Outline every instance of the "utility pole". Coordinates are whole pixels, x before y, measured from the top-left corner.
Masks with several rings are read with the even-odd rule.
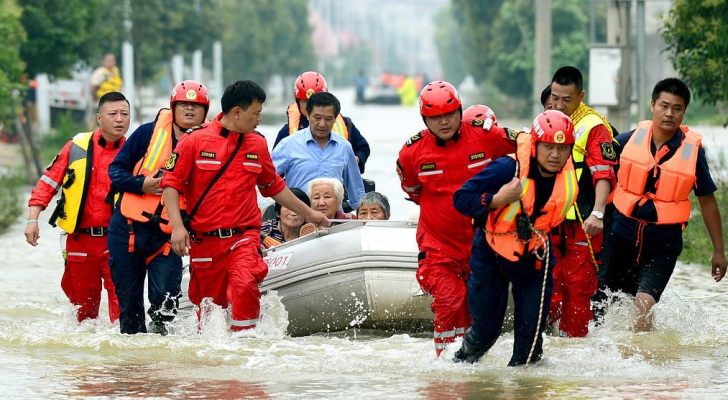
[[[618,101],[618,105],[608,107],[608,119],[619,131],[627,131],[631,126],[630,106],[631,72],[630,20],[630,14],[631,4],[629,0],[614,0],[609,3],[607,19],[607,45],[621,48],[621,65],[617,78],[617,91],[616,96]],[[593,76],[589,79],[608,79],[612,77],[595,77]]]
[[[551,59],[552,25],[551,0],[534,0],[535,12],[535,56],[532,103],[534,115],[539,114],[544,109],[540,103],[540,95],[545,86],[549,83],[552,76],[551,65]]]
[[[640,121],[647,119],[646,112],[647,99],[646,96],[646,64],[645,59],[646,55],[645,32],[645,0],[636,0],[636,8],[637,12],[636,19],[636,26],[637,48],[636,52],[637,64],[636,78],[637,92],[637,120]]]

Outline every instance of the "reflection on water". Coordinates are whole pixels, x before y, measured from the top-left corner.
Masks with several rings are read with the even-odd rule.
[[[213,309],[199,334],[195,314],[181,314],[166,337],[148,334],[124,336],[107,320],[75,322],[72,309],[59,286],[62,268],[56,232],[44,224],[39,247],[34,249],[23,242],[21,221],[0,237],[0,294],[0,380],[3,384],[0,398],[92,398],[349,399],[570,399],[593,398],[662,399],[724,399],[728,390],[728,286],[712,282],[707,267],[679,265],[661,302],[654,308],[656,332],[634,334],[630,329],[633,310],[630,301],[613,304],[602,326],[594,327],[585,339],[545,338],[545,360],[529,368],[506,368],[513,347],[513,334],[505,333],[481,362],[474,365],[453,364],[450,360],[457,346],[448,347],[445,358],[435,359],[430,336],[383,333],[354,330],[342,333],[293,338],[284,335],[287,317],[277,296],[263,298],[265,315],[254,337],[236,336],[228,332],[223,310]],[[389,196],[395,218],[400,219],[410,213],[393,170],[395,157],[404,140],[421,129],[422,122],[414,109],[375,107],[353,108],[345,103],[344,107],[373,146],[366,176],[377,179],[377,188]],[[260,127],[270,139],[277,127]]]

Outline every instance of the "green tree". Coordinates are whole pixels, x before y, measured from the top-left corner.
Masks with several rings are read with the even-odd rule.
[[[724,102],[728,101],[728,40],[728,0],[675,0],[671,9],[665,18],[663,34],[674,66],[679,72],[694,93],[701,98],[703,102],[713,105],[717,102]]]
[[[25,62],[29,76],[34,76],[41,73],[46,73],[53,76],[67,76],[74,65],[80,61],[91,61],[98,57],[102,43],[107,39],[100,31],[105,14],[106,2],[112,0],[20,0],[19,5],[23,8],[21,21],[27,36],[27,41],[20,49],[20,55]]]
[[[243,78],[253,80],[264,86],[273,74],[296,75],[315,66],[311,40],[311,28],[308,24],[308,15],[307,0],[258,0],[244,1],[228,0],[223,2],[221,14],[225,28],[223,34],[224,79],[228,82]]]
[[[440,22],[436,28],[435,37],[439,58],[448,62],[442,62],[443,75],[444,79],[448,81],[456,84],[462,81],[467,74],[464,59],[464,51],[462,43],[462,38],[464,34],[461,29],[463,17],[460,8],[450,6],[440,10],[435,18]]]
[[[477,82],[491,84],[510,97],[523,102],[522,109],[527,110],[527,102],[532,93],[535,43],[534,38],[535,23],[533,10],[534,0],[501,0],[485,2],[476,0],[453,0],[453,4],[463,14],[464,23],[454,27],[462,32],[464,48],[463,53],[467,73],[473,76]],[[588,62],[588,27],[587,4],[581,0],[561,0],[552,3],[552,48],[551,55],[553,68],[564,65],[574,65],[586,73]]]
[[[172,56],[176,54],[189,55],[199,48],[210,55],[212,43],[220,38],[220,29],[226,25],[213,23],[219,20],[219,0],[198,0],[188,1],[166,0],[102,0],[106,2],[105,13],[116,17],[102,29],[104,36],[109,37],[105,51],[118,51],[123,41],[128,40],[134,45],[135,55],[135,71],[136,81],[140,84],[147,83],[159,74],[160,70],[169,65]],[[207,65],[211,65],[210,57],[206,57]]]
[[[21,10],[14,0],[0,0],[0,120],[8,122],[14,114],[16,103],[13,97],[13,91],[22,89],[21,78],[24,68],[24,64],[19,55],[21,46],[25,39],[25,33],[20,20]]]

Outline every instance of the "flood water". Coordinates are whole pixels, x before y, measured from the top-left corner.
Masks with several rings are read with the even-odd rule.
[[[0,240],[0,336],[0,398],[24,399],[45,398],[98,398],[343,399],[572,399],[595,398],[624,399],[724,399],[728,389],[728,284],[713,282],[706,266],[679,264],[661,301],[655,308],[655,332],[633,333],[630,329],[632,308],[629,302],[614,304],[602,326],[594,327],[585,339],[568,339],[546,336],[544,361],[529,368],[506,368],[513,344],[513,334],[506,333],[477,365],[455,365],[450,360],[457,346],[451,346],[443,359],[436,359],[431,338],[420,335],[390,334],[352,330],[343,333],[294,338],[286,336],[287,314],[275,294],[263,298],[265,315],[254,337],[239,337],[228,332],[223,311],[214,311],[198,335],[196,317],[187,311],[174,322],[171,335],[164,337],[150,334],[120,335],[118,327],[109,323],[104,301],[100,320],[78,324],[59,283],[63,269],[57,232],[43,223],[39,248],[28,246],[22,235],[24,215]],[[342,98],[344,115],[351,116],[372,145],[372,154],[365,176],[376,180],[378,190],[388,195],[393,207],[393,219],[405,219],[412,209],[403,198],[394,169],[395,156],[406,139],[424,126],[416,110],[397,107],[353,107],[349,98]],[[271,143],[278,126],[260,126]]]

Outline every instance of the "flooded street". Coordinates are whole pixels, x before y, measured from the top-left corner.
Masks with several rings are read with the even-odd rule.
[[[196,315],[188,311],[181,314],[166,337],[151,334],[123,335],[109,322],[104,299],[100,320],[77,324],[73,310],[59,286],[63,268],[57,231],[42,222],[39,246],[33,249],[22,237],[25,215],[0,238],[0,294],[4,300],[0,306],[0,398],[24,399],[47,398],[57,399],[86,397],[99,398],[339,399],[572,399],[595,398],[630,399],[724,399],[728,390],[728,282],[714,283],[706,266],[679,264],[660,303],[654,308],[656,331],[636,334],[631,331],[632,307],[629,302],[614,304],[601,327],[592,327],[587,338],[573,339],[545,336],[543,362],[529,368],[506,368],[513,345],[513,333],[504,333],[490,352],[476,365],[453,364],[450,360],[458,346],[450,346],[444,358],[436,359],[431,336],[386,333],[355,330],[334,334],[292,338],[285,335],[287,317],[279,298],[271,293],[261,302],[265,313],[254,337],[238,337],[228,332],[223,310],[215,310],[198,335]],[[393,165],[403,142],[424,127],[416,108],[374,106],[354,108],[352,91],[342,91],[343,114],[350,117],[369,141],[372,151],[364,177],[376,180],[377,189],[390,198],[393,219],[405,219],[414,209],[404,198]],[[259,128],[271,144],[280,126],[264,125]],[[40,218],[48,220],[48,210]]]

